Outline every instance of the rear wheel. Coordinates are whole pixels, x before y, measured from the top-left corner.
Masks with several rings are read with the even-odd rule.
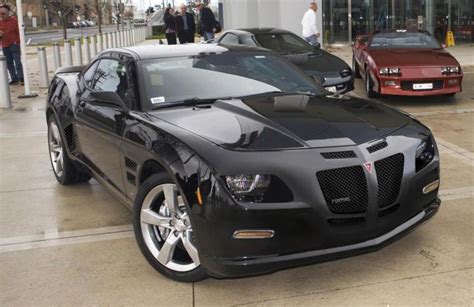
[[[369,98],[373,98],[377,97],[377,93],[373,90],[373,86],[374,86],[372,79],[370,75],[370,72],[367,70],[365,78],[365,82],[367,95]]]
[[[52,113],[48,118],[48,140],[50,159],[54,174],[58,182],[64,185],[74,184],[83,182],[87,182],[91,178],[90,174],[80,170],[75,166],[73,162],[67,155],[65,143],[60,132],[55,116]]]
[[[136,240],[143,254],[149,263],[160,273],[176,281],[189,282],[199,281],[207,277],[206,271],[200,264],[198,252],[194,242],[193,230],[187,208],[176,186],[168,175],[162,173],[153,175],[142,184],[135,200],[133,211],[133,223]]]
[[[357,78],[361,78],[361,76],[360,71],[354,56],[352,58],[352,69],[354,73],[354,77]]]

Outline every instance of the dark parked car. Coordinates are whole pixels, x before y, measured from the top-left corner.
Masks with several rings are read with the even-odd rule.
[[[358,36],[353,44],[353,67],[356,76],[364,79],[368,97],[373,97],[379,94],[391,95],[427,96],[432,95],[454,95],[462,90],[462,81],[463,75],[460,65],[456,59],[438,43],[436,39],[426,31],[406,30],[391,30],[377,31],[373,34]]]
[[[314,78],[330,92],[345,93],[354,89],[354,80],[351,68],[341,59],[323,50],[318,46],[313,46],[292,32],[276,28],[250,28],[252,29],[230,30],[225,32],[216,42],[228,45],[235,44],[239,44],[251,46],[258,46],[275,51],[284,56],[302,69],[306,73]]]
[[[435,214],[438,210],[439,158],[434,138],[428,128],[406,114],[377,103],[335,94],[329,95],[310,78],[277,54],[258,48],[203,44],[174,46],[160,45],[104,50],[87,67],[71,67],[58,70],[49,88],[46,111],[50,157],[55,176],[62,185],[88,181],[92,176],[132,209],[135,236],[143,255],[156,270],[173,279],[181,281],[197,281],[207,276],[236,277],[270,272],[290,267],[323,261],[377,249],[400,237]]]

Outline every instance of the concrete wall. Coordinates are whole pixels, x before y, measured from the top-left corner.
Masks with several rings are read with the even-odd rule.
[[[224,17],[224,26],[225,30],[238,28],[259,27],[276,27],[289,30],[301,36],[302,27],[301,22],[303,15],[309,7],[310,0],[218,0],[223,3]],[[318,29],[322,34],[322,0],[316,0],[319,8],[317,14]],[[322,38],[321,36],[320,43]]]

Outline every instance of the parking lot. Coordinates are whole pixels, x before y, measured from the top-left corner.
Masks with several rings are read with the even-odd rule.
[[[163,277],[148,265],[136,245],[131,228],[131,213],[92,179],[89,183],[73,186],[60,186],[54,178],[48,156],[44,110],[44,91],[36,98],[14,102],[14,109],[0,111],[0,305],[160,305],[181,306],[240,305],[314,305],[319,304],[342,305],[472,305],[474,301],[474,202],[474,67],[465,67],[464,91],[453,98],[439,97],[406,98],[402,97],[385,97],[377,100],[397,107],[416,116],[433,130],[441,153],[441,191],[442,207],[435,217],[402,239],[377,252],[331,262],[292,269],[257,277],[227,280],[210,279],[194,284],[177,283]],[[356,80],[356,89],[351,95],[366,97],[362,80]]]

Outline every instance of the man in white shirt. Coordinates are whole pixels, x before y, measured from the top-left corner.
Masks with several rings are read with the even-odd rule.
[[[306,12],[303,17],[301,24],[302,24],[303,29],[302,33],[304,38],[312,45],[316,45],[318,42],[318,38],[320,35],[317,28],[316,23],[316,17],[317,5],[315,2],[311,2],[313,3],[310,3],[310,8]]]

